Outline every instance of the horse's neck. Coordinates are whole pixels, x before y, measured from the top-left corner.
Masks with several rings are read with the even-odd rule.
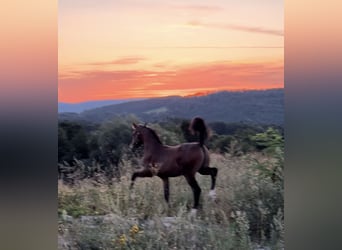
[[[144,140],[144,156],[147,157],[153,157],[158,156],[163,145],[161,144],[156,140],[153,138],[149,137]]]

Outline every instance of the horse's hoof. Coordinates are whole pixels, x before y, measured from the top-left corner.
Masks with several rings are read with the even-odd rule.
[[[214,188],[213,190],[210,190],[209,195],[210,198],[214,200],[217,198],[216,192]]]
[[[131,192],[130,194],[129,192],[129,197],[131,200],[135,200],[136,198],[136,197],[135,193]]]
[[[197,209],[193,208],[192,208],[190,212],[190,216],[193,217],[195,217],[197,214]]]

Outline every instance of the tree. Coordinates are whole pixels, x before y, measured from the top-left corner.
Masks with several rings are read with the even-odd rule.
[[[65,161],[71,163],[74,158],[81,159],[85,159],[89,157],[88,141],[87,134],[84,128],[81,124],[74,122],[63,122],[59,123],[58,130],[58,144],[59,142],[58,148],[59,152],[58,153],[58,161],[61,162]]]
[[[271,127],[266,130],[266,131],[262,133],[258,133],[255,135],[250,137],[251,141],[255,144],[257,149],[262,150],[266,152],[271,153],[275,152],[278,148],[283,149],[284,145],[284,141],[283,137],[278,130],[275,129]]]
[[[92,146],[98,146],[98,152],[92,152],[99,157],[99,161],[103,164],[103,169],[108,177],[118,176],[120,175],[118,167],[124,153],[126,151],[131,140],[131,123],[127,120],[120,118],[116,118],[112,120],[103,124],[98,131],[98,135],[97,142],[92,142]]]

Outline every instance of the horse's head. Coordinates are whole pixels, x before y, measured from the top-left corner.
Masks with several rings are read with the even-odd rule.
[[[133,150],[137,149],[139,147],[144,143],[143,139],[142,130],[142,126],[138,125],[134,123],[132,125],[132,141],[130,145],[130,148]]]

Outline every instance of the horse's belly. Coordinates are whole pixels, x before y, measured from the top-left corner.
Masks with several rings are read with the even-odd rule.
[[[175,162],[168,162],[161,165],[159,170],[158,172],[158,176],[163,177],[175,177],[179,176],[183,174],[183,170],[181,166],[180,166]]]

